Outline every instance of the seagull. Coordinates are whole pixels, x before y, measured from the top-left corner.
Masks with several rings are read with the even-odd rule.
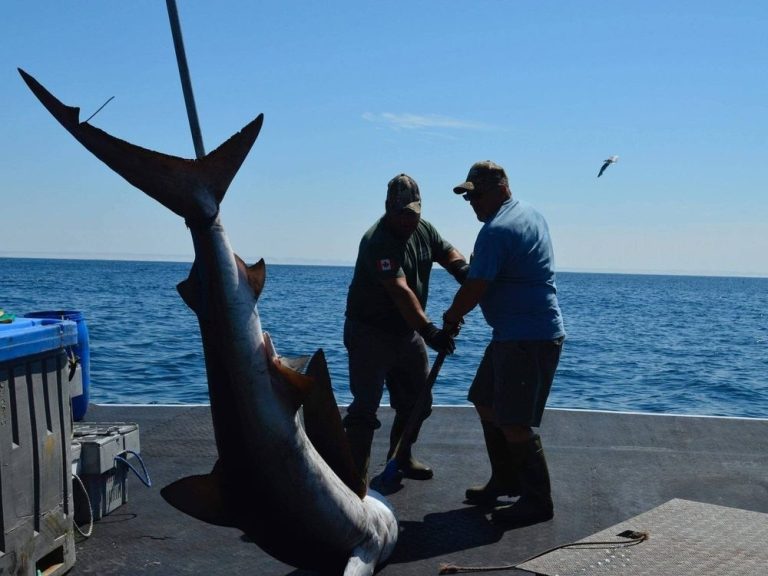
[[[616,155],[612,155],[605,160],[597,176],[598,178],[601,176],[608,166],[616,162],[617,162],[619,157]]]

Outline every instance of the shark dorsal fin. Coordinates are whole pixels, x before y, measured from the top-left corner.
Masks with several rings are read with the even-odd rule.
[[[248,282],[253,292],[255,298],[258,299],[262,291],[266,281],[266,266],[263,258],[251,266],[245,266],[245,271]]]
[[[307,373],[314,381],[314,385],[304,399],[304,424],[307,435],[317,451],[342,481],[362,499],[367,491],[365,480],[361,479],[354,466],[350,449],[343,427],[338,407],[333,393],[330,376],[323,350],[319,349],[312,357],[307,368]]]

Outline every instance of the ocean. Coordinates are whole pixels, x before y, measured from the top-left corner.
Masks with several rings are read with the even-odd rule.
[[[559,272],[557,276],[558,293],[568,335],[548,405],[559,408],[765,418],[768,413],[768,278],[708,277]],[[90,335],[91,369],[90,402],[106,404],[199,404],[209,402],[198,324],[177,294],[174,286],[188,275],[190,263],[0,258],[0,309],[17,315],[44,310],[77,310],[83,313]],[[318,348],[325,350],[338,403],[349,403],[347,360],[342,337],[346,293],[352,274],[352,267],[268,265],[266,286],[258,304],[263,328],[271,334],[281,356],[308,355]],[[478,309],[470,314],[457,342],[457,352],[445,361],[434,389],[435,405],[467,405],[466,392],[491,334]],[[458,286],[442,268],[434,270],[427,313],[438,322]]]

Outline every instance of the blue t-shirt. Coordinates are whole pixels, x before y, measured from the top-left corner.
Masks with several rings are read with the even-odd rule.
[[[511,198],[504,202],[496,214],[486,221],[476,239],[468,277],[488,281],[489,285],[480,302],[481,309],[486,320],[493,330],[493,340],[499,341],[520,340],[551,340],[565,335],[561,313],[556,294],[553,249],[547,224],[543,217],[530,206]]]

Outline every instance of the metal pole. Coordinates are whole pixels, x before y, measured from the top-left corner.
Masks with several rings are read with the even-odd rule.
[[[166,0],[180,77],[194,146],[197,159],[205,157],[205,151],[194,99],[188,66],[185,53],[178,12],[175,0]]]

